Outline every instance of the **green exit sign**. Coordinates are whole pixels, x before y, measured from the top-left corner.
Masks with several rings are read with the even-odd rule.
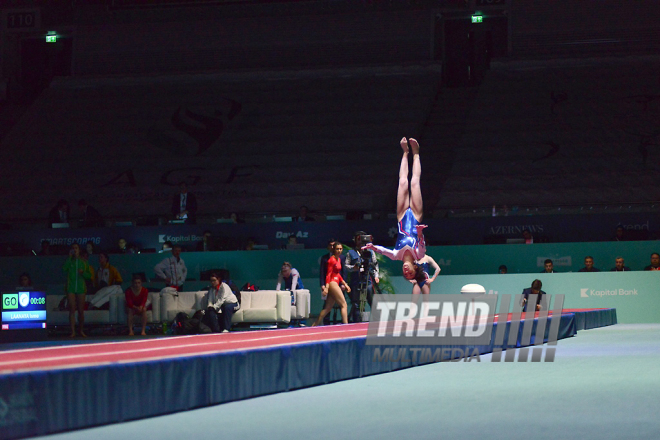
[[[473,15],[472,18],[472,23],[482,23],[483,21],[483,16],[479,15]]]
[[[46,42],[49,43],[56,43],[57,41],[57,35],[47,35],[46,38]]]

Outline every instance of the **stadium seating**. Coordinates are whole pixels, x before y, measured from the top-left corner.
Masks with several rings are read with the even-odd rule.
[[[453,146],[453,163],[438,202],[438,207],[446,209],[484,207],[490,212],[491,205],[551,206],[610,205],[657,200],[660,193],[652,181],[657,173],[658,151],[654,146],[658,143],[657,121],[660,116],[660,102],[649,92],[657,86],[657,70],[660,59],[641,58],[538,61],[495,63],[474,97],[468,117],[455,130],[460,132],[459,140]]]
[[[16,166],[1,175],[0,180],[21,179],[28,173],[31,177],[9,194],[5,203],[15,220],[45,219],[51,206],[62,197],[72,205],[83,197],[107,218],[132,219],[141,216],[169,216],[170,201],[178,182],[185,180],[198,197],[198,217],[214,219],[225,212],[295,212],[302,203],[317,211],[369,210],[392,206],[399,158],[398,139],[420,132],[439,86],[439,72],[436,67],[397,67],[319,71],[237,73],[130,78],[64,78],[55,80],[3,141],[2,157]],[[58,172],[34,173],[34,169],[48,169]],[[30,155],[29,164],[19,159]],[[77,217],[76,206],[72,206],[72,215]],[[74,172],[76,184],[69,178]]]

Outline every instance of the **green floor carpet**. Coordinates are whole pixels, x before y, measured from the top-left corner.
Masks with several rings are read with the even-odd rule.
[[[573,338],[559,341],[554,363],[492,363],[489,355],[481,357],[481,362],[441,363],[237,402],[165,416],[45,437],[53,439],[119,439],[124,438],[193,439],[353,439],[652,439],[660,438],[660,325],[633,324],[583,331]]]

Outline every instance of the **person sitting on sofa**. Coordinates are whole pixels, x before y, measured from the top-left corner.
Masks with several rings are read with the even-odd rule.
[[[208,291],[201,303],[206,305],[202,322],[212,329],[212,331],[217,333],[221,332],[224,333],[229,332],[233,315],[240,307],[238,300],[227,284],[223,283],[219,274],[215,272],[210,275],[211,286],[209,286]]]
[[[241,302],[240,291],[238,287],[231,279],[229,270],[225,269],[220,269],[216,272],[221,276],[221,282],[227,284],[231,290],[238,299],[239,304]]]
[[[103,252],[99,254],[99,267],[96,272],[95,285],[98,289],[94,295],[93,294],[90,300],[90,304],[94,307],[100,309],[109,307],[110,296],[114,294],[120,294],[124,290],[120,287],[123,280],[118,270],[109,263],[109,255]]]
[[[96,279],[97,287],[101,288],[109,286],[122,284],[123,280],[118,270],[113,266],[109,262],[109,255],[103,252],[99,254],[99,267],[97,270]]]
[[[142,286],[142,280],[140,274],[134,274],[132,278],[132,284],[125,292],[126,306],[128,318],[129,336],[134,336],[133,325],[133,319],[135,315],[139,315],[141,318],[142,327],[141,332],[142,337],[146,335],[147,311],[148,289]]]

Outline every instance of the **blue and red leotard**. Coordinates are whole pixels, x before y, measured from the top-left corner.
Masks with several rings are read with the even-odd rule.
[[[381,246],[374,246],[373,249],[377,252],[393,260],[402,260],[406,251],[410,251],[416,261],[424,257],[426,249],[423,234],[418,235],[416,226],[420,224],[414,216],[410,207],[405,212],[403,217],[398,224],[398,235],[394,250],[387,249]]]

